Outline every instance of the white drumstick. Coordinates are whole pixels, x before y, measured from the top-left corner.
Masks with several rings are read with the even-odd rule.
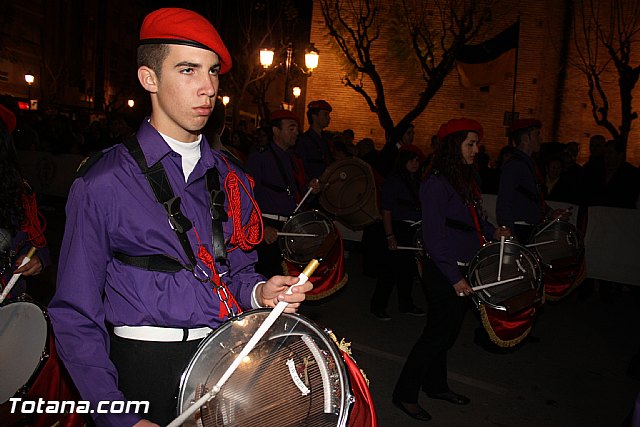
[[[0,303],[2,303],[20,277],[22,273],[13,274],[10,280],[7,284],[3,291],[0,295]],[[36,248],[32,246],[29,250],[18,268],[23,266],[27,264],[31,259],[36,252]]]
[[[397,246],[397,249],[400,250],[410,250],[421,251],[424,249],[422,248],[417,247],[401,246]]]
[[[548,228],[555,222],[560,221],[560,219],[559,218],[555,218],[557,219],[554,219],[544,226],[541,230],[536,233],[536,237],[537,236],[543,232]]]
[[[294,208],[293,214],[295,214],[301,206],[311,193],[313,190],[314,189],[310,187],[303,198],[302,199],[298,204],[295,209]]]
[[[319,237],[319,235],[317,234],[302,233],[284,232],[277,232],[278,237],[279,236],[292,237]]]
[[[488,288],[500,285],[514,281],[520,280],[524,278],[524,276],[519,276],[512,278],[498,281],[487,284],[474,287],[471,288],[475,291]]]
[[[558,242],[556,241],[558,240],[550,240],[546,241],[535,243],[525,245],[526,248],[532,247],[549,244]]]
[[[284,311],[289,304],[284,301],[280,301],[272,310],[228,368],[211,390],[205,394],[180,415],[167,425],[167,427],[178,427],[182,424],[201,407],[215,396],[245,358],[255,347],[259,341]],[[291,294],[293,286],[299,286],[304,284],[313,273],[319,264],[318,260],[312,259],[307,265],[302,273],[300,273],[298,282],[287,290],[286,294]]]
[[[500,239],[500,258],[499,262],[497,280],[500,281],[501,279],[501,273],[502,269],[504,252],[505,236],[501,236]]]

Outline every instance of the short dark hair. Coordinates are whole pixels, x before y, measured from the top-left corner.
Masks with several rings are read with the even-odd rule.
[[[137,53],[137,63],[138,67],[145,66],[150,68],[160,79],[161,75],[162,64],[169,54],[169,46],[165,44],[147,44],[138,46]]]

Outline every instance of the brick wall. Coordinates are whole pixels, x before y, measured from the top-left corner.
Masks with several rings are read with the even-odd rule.
[[[563,19],[563,3],[553,0],[524,0],[488,24],[486,37],[491,38],[517,20],[518,13],[521,17],[520,44],[517,76],[516,109],[522,117],[535,117],[543,120],[543,141],[552,141],[551,132],[559,73],[561,69],[560,50]],[[460,86],[455,68],[422,114],[415,122],[416,136],[414,143],[429,152],[429,140],[442,123],[454,117],[471,117],[481,122],[485,130],[484,143],[493,160],[507,141],[503,124],[504,113],[512,108],[513,76],[491,87],[488,93],[476,89],[467,89]],[[311,40],[320,51],[319,67],[308,81],[305,100],[324,99],[331,103],[334,109],[329,130],[339,131],[349,128],[355,130],[356,140],[370,136],[380,148],[384,143],[384,132],[375,114],[370,111],[362,96],[341,84],[342,68],[324,23],[318,0],[314,0],[311,33]],[[415,104],[424,84],[419,71],[399,62],[389,51],[387,43],[390,32],[399,30],[388,25],[381,28],[380,39],[374,43],[373,55],[376,66],[384,82],[387,101],[392,118],[396,124]],[[565,142],[573,140],[581,143],[580,162],[584,162],[588,155],[588,140],[591,135],[599,133],[609,137],[608,132],[594,124],[586,89],[586,79],[574,68],[568,67],[561,112],[559,129],[556,141]],[[640,165],[640,126],[636,120],[629,140],[628,159],[634,165]],[[364,80],[364,89],[372,89],[372,83]],[[640,103],[636,98],[634,107],[640,111]],[[390,2],[382,2],[385,8]],[[613,110],[614,122],[617,113]],[[614,104],[615,95],[610,101]]]

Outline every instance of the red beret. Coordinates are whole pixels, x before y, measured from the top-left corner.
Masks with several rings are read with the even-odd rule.
[[[409,151],[415,153],[421,163],[425,160],[425,156],[422,150],[417,146],[413,144],[405,144],[405,145],[400,146],[399,151]]]
[[[446,123],[442,124],[438,131],[437,136],[440,141],[443,141],[445,137],[458,132],[467,131],[471,131],[477,133],[480,141],[483,136],[483,129],[480,123],[472,119],[464,118],[458,119],[451,119]]]
[[[15,130],[17,124],[17,120],[15,114],[10,110],[4,106],[0,104],[0,118],[5,124],[10,134]]]
[[[278,110],[276,110],[271,112],[270,117],[270,121],[273,125],[274,121],[286,119],[294,120],[298,125],[299,127],[299,120],[296,114],[291,111],[282,109]]]
[[[331,106],[327,101],[323,100],[314,100],[316,101],[312,101],[307,105],[308,109],[314,109],[325,110],[330,112],[332,111],[332,107]]]
[[[230,70],[232,63],[231,57],[221,38],[213,26],[207,19],[195,12],[179,8],[162,8],[148,14],[143,21],[140,31],[139,45],[148,44],[177,44],[191,46],[213,51],[218,55],[221,67],[220,75]]]
[[[540,120],[535,119],[531,118],[525,119],[519,119],[514,121],[509,127],[509,134],[513,133],[526,130],[530,128],[541,128],[542,124]]]

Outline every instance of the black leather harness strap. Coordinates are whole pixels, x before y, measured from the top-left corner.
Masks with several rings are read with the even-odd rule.
[[[124,145],[138,165],[148,181],[157,200],[165,209],[171,226],[192,265],[184,266],[171,257],[164,255],[131,256],[123,253],[115,253],[114,257],[123,262],[144,269],[156,271],[176,272],[183,268],[193,271],[197,264],[197,260],[188,238],[187,233],[193,226],[192,222],[181,212],[181,199],[174,194],[165,170],[160,160],[152,168],[148,167],[138,140],[134,135],[124,140]],[[220,261],[226,259],[226,248],[224,244],[224,236],[221,222],[228,219],[224,207],[225,194],[220,189],[217,169],[207,170],[206,180],[207,188],[211,196],[210,201],[210,210],[212,217],[213,245],[215,259]],[[178,265],[182,266],[179,270]]]

